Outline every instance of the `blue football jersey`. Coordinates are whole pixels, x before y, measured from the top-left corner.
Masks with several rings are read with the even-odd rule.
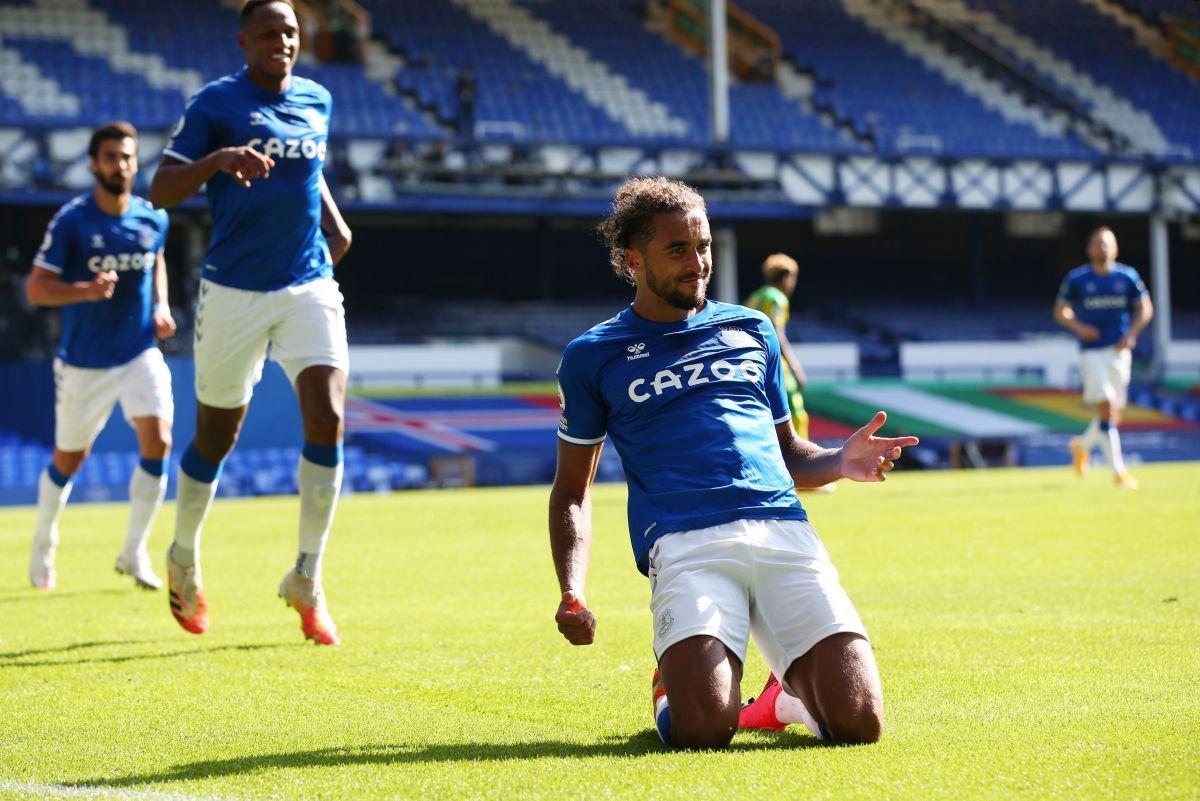
[[[126,213],[118,217],[102,212],[90,194],[80,196],[61,207],[49,224],[41,246],[34,260],[34,266],[57,273],[64,282],[91,281],[99,272],[116,271],[119,279],[110,300],[69,304],[61,308],[61,338],[56,356],[69,365],[86,368],[105,368],[124,364],[155,344],[155,335],[152,317],[154,272],[168,232],[168,213],[153,208],[147,200],[134,196]]]
[[[567,347],[557,372],[562,410],[558,436],[566,442],[583,445],[599,444],[607,435],[622,459],[629,487],[628,514],[631,541],[638,569],[647,572],[649,550],[658,538],[668,533],[708,527],[744,518],[807,520],[782,457],[775,426],[790,420],[778,339],[770,321],[762,313],[739,306],[711,301],[692,318],[676,323],[650,322],[636,315],[631,307],[586,332]]]
[[[331,276],[332,264],[328,246],[320,227],[321,212],[320,179],[325,157],[332,102],[329,92],[316,82],[293,75],[288,91],[276,93],[257,87],[243,69],[207,85],[192,98],[163,155],[190,163],[224,147],[249,146],[275,160],[269,178],[255,180],[248,189],[230,175],[220,171],[207,182],[207,194],[213,217],[212,239],[202,277],[224,286],[253,291],[270,291]]]
[[[1077,318],[1082,322],[1096,327],[1101,333],[1096,341],[1080,343],[1082,350],[1114,346],[1129,330],[1132,312],[1147,293],[1146,287],[1136,269],[1117,262],[1108,275],[1100,276],[1089,263],[1070,271],[1062,281],[1057,300],[1071,306]]]

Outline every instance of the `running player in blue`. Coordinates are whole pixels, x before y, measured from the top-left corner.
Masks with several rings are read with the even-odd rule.
[[[96,189],[63,205],[50,223],[27,284],[27,295],[33,305],[62,308],[62,333],[54,364],[56,387],[56,421],[54,457],[41,476],[30,568],[30,581],[36,588],[51,589],[56,585],[55,553],[58,541],[58,521],[72,488],[72,480],[117,403],[137,434],[141,459],[130,480],[130,516],[125,543],[116,561],[116,571],[132,576],[139,586],[157,590],[163,582],[154,574],[145,547],[166,490],[165,464],[170,446],[173,409],[170,372],[154,340],[171,336],[176,328],[167,301],[167,276],[163,250],[168,227],[167,215],[131,193],[137,170],[137,131],[128,122],[114,122],[94,130],[87,148]]]
[[[242,6],[238,38],[247,66],[204,87],[190,102],[169,143],[150,190],[150,199],[160,208],[178,204],[206,185],[214,228],[203,271],[195,325],[194,349],[198,405],[196,434],[181,460],[175,539],[167,557],[171,610],[183,629],[200,635],[208,627],[198,554],[202,524],[212,502],[224,459],[234,446],[268,349],[290,378],[300,403],[305,440],[298,468],[300,507],[298,559],[281,581],[278,594],[299,613],[304,635],[320,644],[337,645],[340,637],[328,611],[321,580],[321,563],[342,480],[344,399],[349,364],[342,296],[331,273],[350,246],[350,233],[322,176],[331,108],[331,94],[317,83],[291,74],[299,49],[299,29],[294,8],[283,0],[250,0]]]
[[[1054,310],[1055,320],[1079,338],[1081,351],[1080,371],[1084,386],[1084,403],[1095,408],[1096,413],[1083,435],[1070,441],[1074,469],[1080,477],[1086,473],[1092,449],[1098,445],[1111,465],[1117,487],[1136,490],[1138,484],[1125,467],[1118,429],[1126,402],[1131,373],[1132,351],[1140,334],[1150,322],[1154,312],[1150,296],[1137,270],[1116,261],[1118,253],[1117,241],[1111,228],[1102,225],[1090,234],[1087,247],[1088,263],[1069,272],[1061,284]]]
[[[574,645],[591,644],[597,624],[583,597],[591,542],[590,489],[604,439],[610,438],[622,459],[629,487],[628,520],[636,566],[650,578],[654,652],[658,660],[653,695],[656,728],[663,741],[676,747],[724,747],[739,727],[741,669],[751,633],[785,691],[797,720],[827,742],[860,743],[877,741],[883,729],[883,705],[878,673],[866,632],[794,490],[844,478],[881,482],[912,437],[889,439],[874,436],[887,419],[883,411],[838,449],[824,449],[798,438],[791,424],[779,343],[772,323],[761,312],[705,298],[712,269],[711,237],[704,199],[686,184],[660,177],[631,179],[618,190],[612,213],[600,225],[616,272],[637,287],[633,305],[574,340],[565,351],[558,373],[563,411],[559,429],[558,468],[550,500],[550,544],[562,594],[555,618],[561,633]]]

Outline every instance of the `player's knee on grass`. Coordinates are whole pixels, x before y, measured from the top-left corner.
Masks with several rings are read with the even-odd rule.
[[[740,705],[728,703],[727,699],[715,702],[686,703],[673,701],[669,698],[671,713],[671,742],[675,747],[690,749],[717,749],[727,747],[737,730]]]
[[[872,692],[861,694],[848,694],[840,698],[826,700],[823,708],[826,729],[836,744],[867,744],[877,742],[882,736],[884,723],[883,718],[882,698]]]
[[[882,736],[884,721],[882,691],[870,643],[858,634],[842,633],[826,638],[794,663],[787,672],[786,685],[788,691],[801,699],[832,742],[838,744],[864,744],[877,742]]]
[[[741,662],[720,640],[710,636],[695,636],[674,644],[665,651],[660,662],[671,718],[671,745],[683,748],[722,748],[728,745],[737,729],[740,710]]]

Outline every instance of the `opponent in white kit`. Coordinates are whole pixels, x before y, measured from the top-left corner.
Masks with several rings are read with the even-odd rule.
[[[191,101],[166,150],[149,195],[157,207],[172,207],[205,186],[213,218],[212,240],[204,265],[195,324],[195,362],[198,405],[195,438],[181,458],[175,541],[168,555],[171,611],[183,628],[198,635],[208,629],[207,609],[198,557],[201,528],[215,494],[222,463],[234,445],[270,345],[272,358],[282,365],[299,398],[305,441],[298,469],[300,508],[298,559],[279,585],[279,594],[299,613],[304,636],[318,643],[336,645],[340,637],[327,609],[321,581],[321,562],[341,485],[344,400],[349,364],[342,296],[331,272],[350,246],[350,233],[322,176],[331,108],[330,92],[315,82],[291,75],[299,49],[299,29],[293,6],[283,0],[250,0],[243,5],[238,38],[247,66],[204,87]]]
[[[131,193],[137,170],[137,132],[131,124],[119,121],[94,130],[87,150],[97,187],[65,204],[51,220],[27,285],[28,298],[34,305],[62,307],[62,333],[54,364],[56,388],[54,456],[39,480],[37,515],[29,575],[33,586],[51,590],[56,584],[55,554],[58,541],[58,521],[72,488],[72,476],[77,472],[117,402],[137,435],[141,460],[130,481],[130,517],[125,542],[115,568],[150,590],[162,587],[147,558],[146,543],[166,490],[165,464],[170,446],[173,409],[170,373],[154,339],[171,336],[176,330],[167,301],[167,278],[163,250],[168,227],[167,215]]]
[[[1117,485],[1136,490],[1138,482],[1126,471],[1118,429],[1126,402],[1131,372],[1132,351],[1140,334],[1153,318],[1153,305],[1142,279],[1132,267],[1116,262],[1118,251],[1115,235],[1111,228],[1104,226],[1093,230],[1086,249],[1090,262],[1069,272],[1061,284],[1054,310],[1055,319],[1079,338],[1081,351],[1080,366],[1086,404],[1095,408],[1096,413],[1083,435],[1072,439],[1070,445],[1075,471],[1082,476],[1086,470],[1092,449],[1099,445],[1111,466]]]
[[[637,568],[650,578],[654,652],[660,665],[652,681],[655,723],[663,742],[680,747],[722,747],[739,728],[741,671],[751,634],[782,686],[781,722],[801,722],[828,743],[863,743],[878,740],[883,726],[882,690],[867,633],[796,493],[795,486],[819,486],[844,477],[859,481],[882,481],[912,437],[888,439],[873,436],[887,419],[882,412],[838,449],[823,449],[796,436],[788,403],[781,350],[774,326],[762,312],[706,299],[712,269],[711,236],[704,201],[691,187],[663,178],[631,179],[617,193],[613,212],[601,225],[617,273],[637,286],[633,304],[568,345],[558,372],[563,412],[559,428],[558,467],[550,502],[550,539],[562,596],[556,616],[559,629],[573,645],[592,643],[597,622],[583,600],[591,536],[590,487],[605,437],[611,438],[627,473],[629,534]]]

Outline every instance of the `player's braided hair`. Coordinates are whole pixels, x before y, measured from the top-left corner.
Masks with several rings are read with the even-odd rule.
[[[631,247],[643,247],[655,236],[651,222],[654,216],[661,213],[687,213],[697,208],[707,214],[706,204],[698,192],[683,182],[660,176],[631,178],[618,189],[614,200],[612,212],[599,223],[597,230],[610,252],[610,263],[616,274],[631,284],[635,284],[634,272],[626,263],[625,250]]]

